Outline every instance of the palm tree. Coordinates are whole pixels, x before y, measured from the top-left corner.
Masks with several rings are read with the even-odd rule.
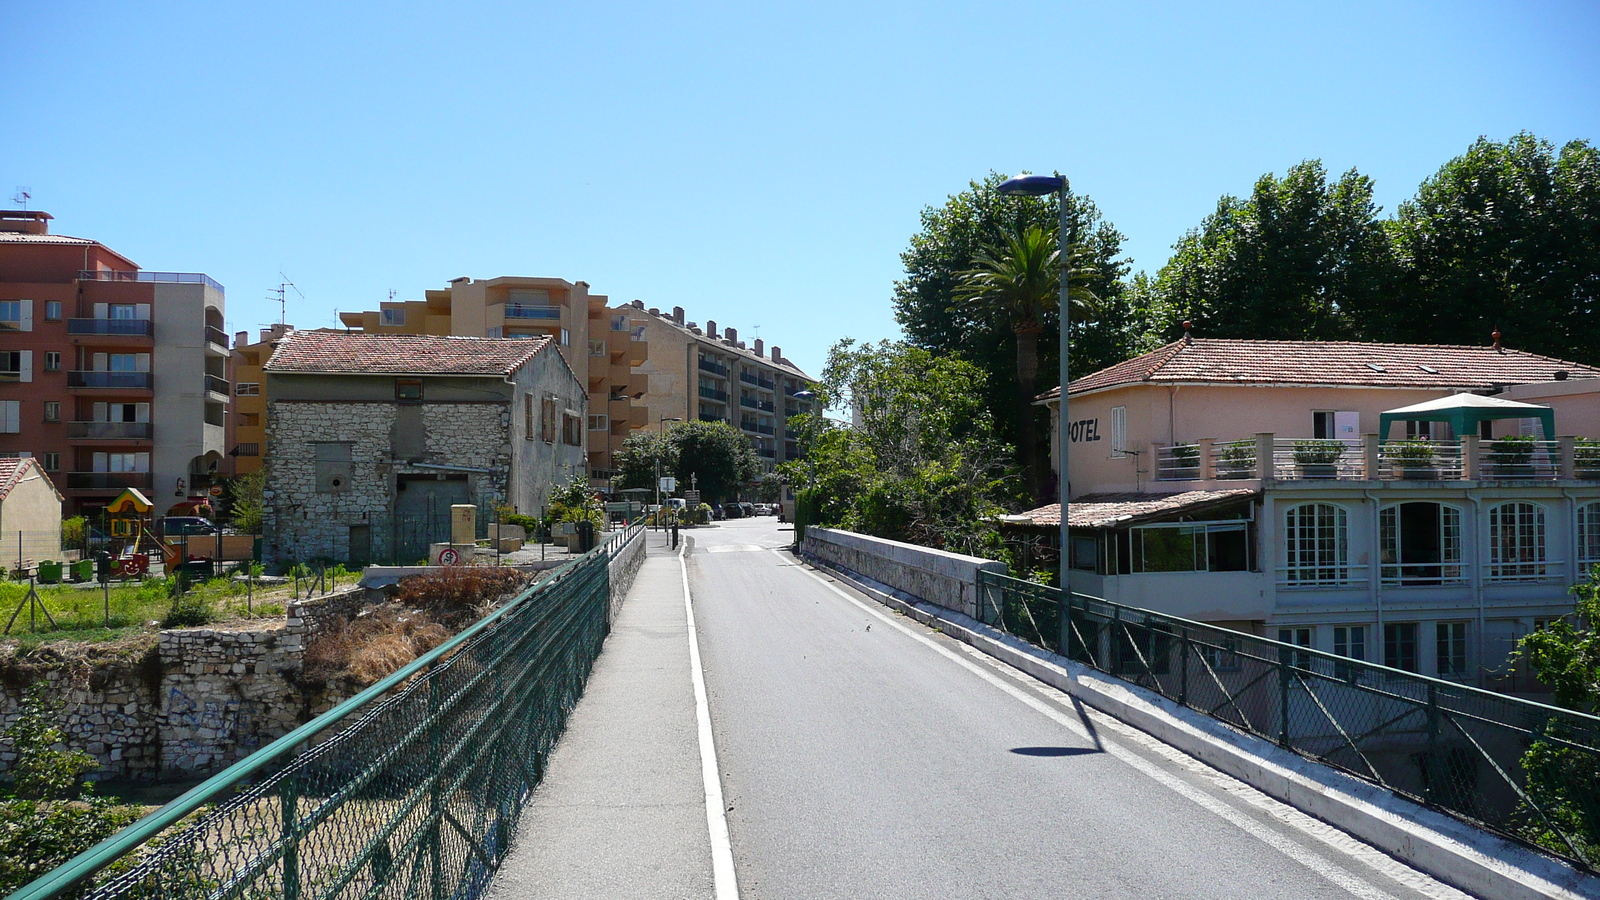
[[[1059,304],[1061,261],[1055,235],[1035,224],[1007,235],[1004,246],[986,245],[973,259],[972,267],[961,273],[955,297],[960,302],[998,312],[1008,318],[1016,339],[1016,372],[1019,389],[1017,400],[1021,462],[1030,480],[1030,489],[1036,498],[1041,495],[1045,479],[1038,463],[1033,405],[1038,371],[1038,338],[1043,331],[1045,312]],[[1091,319],[1099,314],[1100,299],[1087,287],[1087,281],[1099,274],[1086,247],[1075,243],[1069,245],[1066,273],[1069,285],[1068,298],[1080,317]]]

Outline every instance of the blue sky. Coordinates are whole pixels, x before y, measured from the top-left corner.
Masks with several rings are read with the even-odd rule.
[[[60,4],[0,0],[8,70],[0,89],[0,190],[26,184],[60,233],[97,238],[151,270],[205,271],[226,285],[231,331],[277,321],[277,304],[265,299],[286,272],[306,298],[289,292],[289,320],[306,328],[334,324],[334,309],[372,309],[393,290],[410,299],[457,276],[535,275],[584,280],[616,302],[638,300],[763,337],[813,374],[836,339],[897,337],[890,296],[919,213],[989,171],[1062,170],[1125,234],[1135,269],[1159,270],[1174,243],[1227,193],[1245,194],[1258,176],[1316,156],[1334,173],[1354,167],[1373,177],[1386,212],[1480,134],[1501,140],[1522,129],[1556,142],[1600,138],[1600,4],[1582,2],[762,4],[488,3]]]

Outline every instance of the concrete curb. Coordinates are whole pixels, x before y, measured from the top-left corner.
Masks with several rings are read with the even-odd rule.
[[[1382,788],[1300,756],[1148,691],[1034,646],[961,614],[914,598],[851,571],[834,568],[806,554],[804,558],[877,601],[1009,665],[1248,784],[1279,801],[1338,828],[1444,882],[1478,896],[1519,900],[1578,900],[1600,896],[1600,876],[1585,873],[1535,851],[1395,795]]]

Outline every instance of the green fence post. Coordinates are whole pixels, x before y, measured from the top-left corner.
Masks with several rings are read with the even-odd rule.
[[[1430,683],[1428,687],[1427,719],[1428,735],[1428,751],[1425,757],[1423,776],[1425,802],[1431,805],[1437,802],[1435,783],[1443,770],[1439,751],[1440,725],[1440,712],[1437,686]]]
[[[1187,692],[1188,688],[1189,657],[1191,650],[1189,631],[1188,627],[1182,627],[1180,631],[1180,651],[1181,655],[1180,670],[1180,680],[1178,702],[1184,706],[1188,706]]]
[[[1290,714],[1289,703],[1291,670],[1281,650],[1278,663],[1280,703],[1280,717],[1279,744],[1286,748],[1290,747]]]
[[[283,900],[298,900],[301,893],[299,871],[297,826],[298,776],[291,775],[284,779],[280,792],[281,817],[284,846],[282,858],[283,876]]]
[[[441,793],[443,774],[442,770],[443,717],[441,711],[442,690],[440,673],[433,673],[434,677],[429,679],[429,693],[430,699],[428,714],[434,717],[434,721],[429,727],[429,775],[433,780],[430,789],[430,808],[427,840],[431,874],[431,897],[435,900],[444,900],[446,895],[442,869],[442,823],[444,812],[444,805]]]

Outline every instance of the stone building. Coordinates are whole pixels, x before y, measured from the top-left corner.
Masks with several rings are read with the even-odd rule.
[[[428,543],[448,540],[451,504],[475,503],[483,516],[500,503],[532,515],[546,506],[550,490],[586,470],[583,441],[587,399],[585,389],[549,338],[501,339],[395,334],[362,334],[317,330],[286,334],[265,367],[267,414],[266,553],[273,562],[325,558],[356,563],[411,562],[426,556]]]

